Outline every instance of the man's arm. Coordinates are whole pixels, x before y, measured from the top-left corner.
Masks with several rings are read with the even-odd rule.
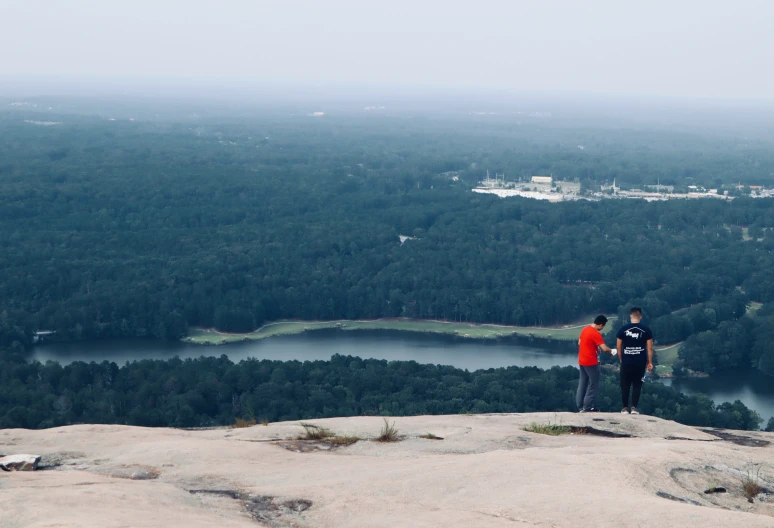
[[[614,354],[613,349],[612,349],[605,344],[603,340],[602,342],[597,345],[604,351],[611,354],[611,355]]]
[[[616,348],[618,353],[619,363],[622,363],[622,340],[621,338],[617,338],[616,343]]]
[[[648,360],[647,369],[648,371],[652,371],[654,367],[653,366],[653,355],[654,357],[653,343],[652,339],[648,339],[647,342],[647,346]]]

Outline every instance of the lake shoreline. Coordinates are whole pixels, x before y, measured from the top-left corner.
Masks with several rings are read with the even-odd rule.
[[[188,335],[180,339],[183,343],[205,346],[217,346],[261,340],[285,335],[316,334],[327,331],[380,333],[384,335],[422,334],[434,336],[438,338],[449,338],[453,341],[470,341],[484,344],[493,342],[554,348],[561,347],[574,348],[580,330],[589,323],[550,326],[546,327],[525,327],[502,325],[452,322],[437,320],[421,320],[405,318],[381,318],[370,320],[344,320],[322,321],[283,320],[269,323],[252,332],[246,333],[223,332],[213,328],[192,327]],[[660,365],[656,370],[657,377],[672,379],[672,363],[676,358],[676,350],[669,363]],[[686,370],[682,378],[702,378],[710,376],[702,372]],[[679,347],[680,343],[664,346],[664,350]],[[614,321],[615,315],[608,318]],[[611,325],[605,333],[610,332]]]
[[[363,320],[336,320],[328,321],[282,320],[268,323],[251,332],[241,333],[224,332],[214,328],[190,327],[187,335],[173,341],[181,343],[207,347],[261,341],[265,339],[297,335],[319,335],[331,332],[351,332],[361,334],[401,337],[412,336],[430,336],[450,342],[492,343],[509,344],[555,350],[559,348],[575,352],[576,341],[581,329],[590,323],[578,321],[564,325],[542,326],[515,326],[486,323],[471,323],[405,318],[380,318]],[[661,363],[655,368],[656,378],[673,379],[672,366],[677,357],[677,349],[683,343],[675,343],[656,350]],[[680,378],[707,378],[707,373],[686,370]],[[609,320],[618,319],[613,315],[609,315]],[[607,328],[606,335],[612,329],[612,325]],[[70,341],[52,340],[56,342],[74,342]],[[666,357],[660,355],[667,352]]]
[[[120,366],[123,362],[149,359],[170,360],[177,356],[183,360],[204,357],[227,357],[235,363],[245,359],[267,359],[284,361],[329,360],[335,355],[340,355],[392,361],[411,361],[474,370],[514,366],[534,366],[545,370],[555,366],[577,366],[577,349],[571,343],[560,341],[536,341],[518,337],[498,339],[474,340],[450,335],[389,330],[361,330],[349,332],[333,328],[295,334],[278,335],[270,339],[234,341],[227,347],[206,347],[176,340],[163,341],[153,338],[127,338],[72,342],[51,342],[33,347],[27,360],[45,362],[49,360],[57,361],[64,365],[74,361],[113,361]]]

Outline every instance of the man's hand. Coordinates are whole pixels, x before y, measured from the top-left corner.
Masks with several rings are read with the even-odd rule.
[[[650,372],[652,371],[654,367],[652,363],[650,361],[647,365],[647,371]]]
[[[610,348],[607,345],[603,344],[598,347],[598,351],[601,349],[602,352],[611,353],[609,354],[614,355],[618,352],[617,351],[616,349]]]

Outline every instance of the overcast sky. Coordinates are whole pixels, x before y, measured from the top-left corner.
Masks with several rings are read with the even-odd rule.
[[[231,82],[251,80],[387,84],[528,91],[582,92],[752,99],[774,99],[774,1],[770,0],[601,0],[229,0],[211,1],[189,0],[0,0],[0,76],[8,78],[60,75],[205,78]]]

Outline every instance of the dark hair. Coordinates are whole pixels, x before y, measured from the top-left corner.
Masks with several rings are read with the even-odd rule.
[[[594,320],[594,324],[599,325],[604,325],[607,323],[608,319],[603,315],[598,315]]]
[[[632,307],[630,312],[631,314],[642,315],[642,312],[641,308],[637,307]]]

